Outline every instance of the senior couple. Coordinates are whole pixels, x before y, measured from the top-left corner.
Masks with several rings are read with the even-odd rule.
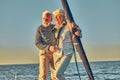
[[[35,43],[37,47],[38,47],[40,52],[39,53],[39,63],[40,61],[39,70],[39,75],[38,80],[46,80],[48,75],[48,70],[50,67],[51,73],[51,79],[54,80],[65,80],[64,76],[64,71],[65,71],[67,67],[70,62],[73,52],[74,54],[73,46],[73,42],[72,38],[76,36],[81,36],[81,30],[79,30],[77,25],[76,24],[72,22],[68,22],[65,16],[65,14],[63,10],[61,9],[57,9],[52,13],[48,11],[44,11],[42,15],[42,23],[37,29],[35,40]],[[72,29],[76,29],[76,30],[72,35],[71,33]],[[52,24],[52,21],[56,22],[54,23],[56,24]],[[53,19],[52,17],[53,14]]]

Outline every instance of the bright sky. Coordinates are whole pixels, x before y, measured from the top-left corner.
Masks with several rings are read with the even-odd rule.
[[[39,59],[38,54],[39,52],[34,43],[36,30],[39,24],[40,25],[41,23],[41,16],[43,11],[46,10],[53,11],[57,9],[62,7],[60,0],[10,0],[0,0],[0,64],[13,64],[34,63],[38,63]],[[120,60],[120,4],[120,0],[91,0],[87,1],[83,0],[68,0],[71,9],[75,22],[79,25],[82,30],[82,32],[83,38],[81,39],[87,56],[90,61],[115,60]]]

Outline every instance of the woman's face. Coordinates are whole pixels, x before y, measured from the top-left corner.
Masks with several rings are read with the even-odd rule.
[[[64,21],[64,19],[65,19],[63,15],[56,15],[54,18],[55,23],[58,25],[62,25]]]

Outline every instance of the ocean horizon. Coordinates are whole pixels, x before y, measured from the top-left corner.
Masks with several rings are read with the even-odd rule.
[[[39,68],[39,64],[12,64],[8,65],[0,65],[0,80],[38,80]],[[96,61],[94,62],[90,62],[90,66],[92,70],[94,78],[96,79],[94,80],[120,80],[120,61]],[[85,69],[83,64],[81,63],[83,62],[78,62],[78,65],[80,74],[79,74],[78,74],[77,68],[76,67],[75,62],[71,62],[67,68],[64,75],[66,79],[67,80],[80,80],[79,77],[79,75],[80,75],[81,80],[89,80],[88,77],[88,76]],[[49,75],[47,80],[51,80],[50,77],[50,72],[49,70]]]

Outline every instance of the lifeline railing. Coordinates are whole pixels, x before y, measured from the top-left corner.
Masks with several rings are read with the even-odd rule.
[[[1,79],[6,80],[4,79],[11,80],[22,80],[24,78],[28,78],[23,80],[29,80],[27,79],[32,80],[37,80],[37,77],[39,76],[29,75],[0,75],[0,80],[3,80]],[[33,79],[30,79],[31,78]]]
[[[0,75],[0,80],[38,80],[38,76],[32,75]],[[78,80],[78,76],[66,76],[64,77],[68,80]],[[48,80],[49,80],[50,76],[49,75]]]

